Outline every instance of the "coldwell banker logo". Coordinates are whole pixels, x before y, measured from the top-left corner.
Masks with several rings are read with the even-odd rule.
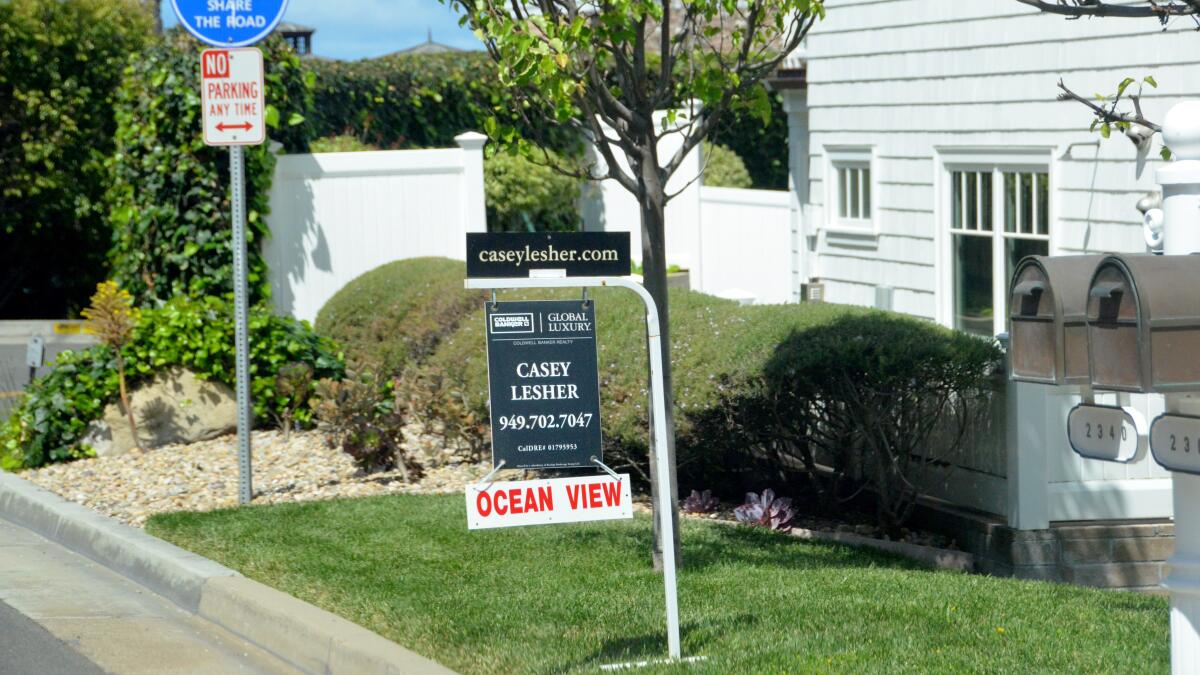
[[[529,333],[534,333],[533,318],[533,313],[509,313],[507,314],[495,314],[491,315],[491,333],[496,334]]]

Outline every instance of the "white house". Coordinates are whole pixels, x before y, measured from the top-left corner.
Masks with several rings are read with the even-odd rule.
[[[1123,78],[1153,75],[1159,86],[1144,90],[1142,102],[1147,118],[1160,120],[1172,104],[1200,94],[1200,40],[1191,18],[1177,18],[1164,29],[1156,20],[1105,19],[1071,20],[1039,12],[1014,0],[842,0],[828,4],[828,17],[815,27],[802,54],[793,54],[777,82],[792,122],[791,162],[794,192],[803,212],[799,277],[821,281],[828,301],[868,305],[891,296],[891,308],[989,336],[1004,331],[1005,287],[1013,265],[1022,255],[1145,250],[1141,216],[1134,204],[1156,188],[1153,175],[1161,145],[1157,137],[1139,178],[1136,146],[1118,133],[1106,141],[1087,130],[1092,117],[1081,103],[1056,101],[1059,79],[1081,95],[1111,94]]]

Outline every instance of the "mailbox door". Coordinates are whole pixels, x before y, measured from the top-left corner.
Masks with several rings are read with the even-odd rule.
[[[1010,294],[1009,332],[1012,375],[1015,379],[1055,384],[1061,376],[1059,368],[1057,330],[1054,292],[1043,266],[1035,259],[1025,259],[1020,265],[1014,276]]]
[[[1110,258],[1098,268],[1092,282],[1088,299],[1088,346],[1092,385],[1098,388],[1127,391],[1143,391],[1145,383],[1143,376],[1141,344],[1139,339],[1140,323],[1139,298],[1132,278],[1126,269]]]

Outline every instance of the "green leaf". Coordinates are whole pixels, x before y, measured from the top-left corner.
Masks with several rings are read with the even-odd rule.
[[[1168,147],[1164,146],[1160,149],[1160,156],[1163,161],[1171,161],[1173,156],[1171,151]]]
[[[1147,84],[1148,84],[1153,88],[1157,88],[1157,82],[1153,76],[1147,76],[1142,80]]]
[[[265,120],[268,127],[273,128],[277,128],[279,125],[280,114],[278,108],[272,105],[268,104],[266,110]]]
[[[1106,139],[1110,138],[1111,134],[1111,127],[1109,123],[1104,123],[1100,128],[1100,133],[1102,137]]]
[[[305,116],[296,112],[294,112],[289,115],[288,122],[288,126],[295,126],[301,124],[306,120]]]

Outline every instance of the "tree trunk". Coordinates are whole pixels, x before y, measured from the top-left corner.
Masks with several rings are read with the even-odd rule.
[[[134,447],[140,452],[142,449],[140,444],[139,433],[127,393],[124,372],[124,363],[118,347],[116,357],[118,369],[119,392],[122,404],[124,406],[130,426]]]
[[[644,162],[638,172],[642,233],[642,250],[643,284],[656,303],[659,315],[665,403],[667,416],[666,425],[668,436],[660,449],[658,439],[654,438],[653,407],[650,407],[651,420],[650,429],[651,440],[650,463],[654,539],[653,554],[654,569],[661,570],[663,566],[662,555],[663,547],[660,516],[659,492],[665,489],[670,497],[674,535],[673,543],[677,564],[682,565],[678,516],[678,496],[675,453],[675,428],[673,416],[673,394],[670,346],[667,282],[667,265],[665,257],[665,190],[656,157],[651,161]],[[669,486],[660,485],[656,465],[658,451],[666,451],[670,469]],[[649,147],[654,147],[655,139],[651,139]]]

